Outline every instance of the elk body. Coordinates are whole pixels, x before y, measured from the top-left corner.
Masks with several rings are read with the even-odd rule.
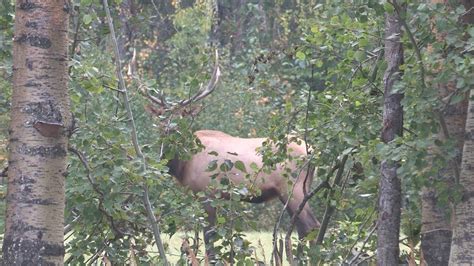
[[[306,173],[307,167],[297,166],[296,159],[307,156],[305,144],[289,143],[287,149],[290,156],[295,159],[281,163],[271,172],[258,171],[252,170],[251,164],[256,164],[258,169],[263,167],[262,156],[257,151],[266,139],[262,138],[242,138],[234,137],[219,131],[204,130],[195,132],[196,136],[205,148],[193,156],[189,161],[174,159],[169,162],[170,173],[176,177],[180,184],[188,187],[195,193],[208,190],[208,197],[214,197],[213,192],[207,189],[212,180],[212,176],[220,171],[218,166],[215,171],[208,171],[208,165],[216,159],[218,165],[222,164],[226,159],[233,162],[242,161],[248,174],[234,168],[225,173],[219,173],[216,178],[220,179],[225,175],[232,184],[243,184],[256,187],[261,193],[250,195],[242,200],[257,203],[261,203],[277,197],[284,204],[288,201],[287,210],[291,216],[298,208],[304,197],[304,193],[309,190],[313,173]],[[295,221],[300,240],[315,228],[319,228],[320,224],[313,214],[307,203]],[[210,242],[216,217],[216,210],[205,202],[204,207],[208,215],[209,226],[204,229],[204,238],[208,254],[213,251]],[[293,176],[294,187],[292,195],[290,191],[292,187],[289,183],[284,170],[289,168],[291,173],[299,174],[298,178]]]

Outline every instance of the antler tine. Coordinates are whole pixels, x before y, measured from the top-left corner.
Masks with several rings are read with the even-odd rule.
[[[215,58],[216,56],[214,70],[211,78],[208,83],[207,87],[206,87],[203,91],[202,86],[196,94],[190,98],[186,100],[182,100],[179,104],[180,108],[194,102],[198,101],[206,97],[214,91],[219,80],[221,74],[219,66],[219,56],[217,48],[215,51]]]

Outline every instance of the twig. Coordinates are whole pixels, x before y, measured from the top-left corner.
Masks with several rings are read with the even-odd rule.
[[[350,255],[352,250],[360,239],[362,231],[362,230],[368,222],[372,217],[375,212],[376,209],[374,208],[371,213],[367,216],[367,218],[359,227],[357,237],[356,239],[347,253],[344,260],[345,262],[349,257]]]
[[[356,256],[350,260],[349,265],[353,265],[356,260],[358,259],[369,239],[373,234],[377,228],[377,224],[375,224],[367,236],[364,240],[360,249],[360,253],[359,251]]]
[[[76,17],[77,18],[76,25],[74,33],[73,42],[71,46],[71,53],[70,57],[71,59],[74,57],[76,48],[80,40],[78,38],[81,21],[80,16],[80,7],[78,7],[78,9]],[[68,69],[68,74],[70,75],[72,70],[73,64],[71,64]]]
[[[291,218],[290,225],[286,233],[285,241],[286,245],[287,260],[288,258],[290,265],[294,264],[292,256],[291,245],[290,241],[292,232],[296,223],[297,218],[298,216],[302,211],[307,202],[322,189],[324,188],[329,189],[330,187],[329,182],[326,180],[322,182],[314,189],[308,194],[306,194],[304,198]]]
[[[86,176],[94,191],[102,197],[104,196],[104,194],[97,186],[91,174],[91,169],[89,165],[88,161],[86,157],[83,153],[72,147],[68,147],[68,151],[69,151],[75,154],[79,159],[83,165],[86,170]]]
[[[111,216],[103,206],[104,194],[104,192],[99,189],[92,176],[91,172],[92,172],[86,157],[83,153],[79,151],[72,147],[68,147],[68,151],[69,151],[77,155],[77,156],[83,165],[86,170],[86,174],[87,178],[93,189],[99,196],[99,201],[98,208],[101,213],[107,218],[110,224],[110,226],[117,238],[120,238],[128,234],[124,232],[119,228],[117,226],[115,221],[114,220],[113,216]],[[78,216],[77,218],[74,220],[77,220]]]
[[[405,30],[408,36],[416,54],[418,60],[417,62],[420,68],[420,76],[422,88],[422,90],[426,90],[425,75],[425,70],[422,55],[417,43],[412,32],[407,24],[406,20],[402,17],[400,11],[401,13],[400,6],[395,2],[397,1],[389,1],[389,2],[394,8],[398,18]]]
[[[307,164],[309,164],[309,160],[307,160],[304,165],[300,168],[298,172],[298,176],[293,185],[288,196],[288,198],[285,203],[282,209],[281,209],[279,217],[274,227],[272,237],[273,235],[273,248],[271,261],[272,259],[272,262],[274,257],[276,260],[276,265],[280,265],[282,258],[277,256],[279,255],[279,254],[277,246],[277,232],[282,220],[284,213],[287,208],[292,196],[296,185],[303,169],[307,167]]]
[[[332,186],[328,196],[327,197],[327,203],[326,208],[318,235],[316,239],[316,243],[317,245],[322,244],[323,239],[329,223],[330,219],[332,215],[335,210],[335,207],[331,205],[331,200],[335,193],[335,187],[340,185],[346,162],[348,158],[348,155],[344,155],[341,161],[340,161],[338,170]]]
[[[139,145],[136,127],[131,107],[128,93],[122,72],[122,65],[120,59],[121,58],[111,15],[107,0],[103,0],[103,3],[114,48],[116,68],[117,76],[119,80],[119,87],[122,92],[123,90],[124,104],[129,120],[131,131],[132,142],[137,156],[141,161],[142,173],[146,173],[147,167],[145,158]],[[155,240],[162,259],[165,265],[170,265],[167,261],[164,246],[160,234],[160,230],[149,199],[149,195],[148,186],[146,182],[146,176],[144,176],[145,182],[143,182],[143,190],[144,192],[143,199],[149,221],[151,225]]]

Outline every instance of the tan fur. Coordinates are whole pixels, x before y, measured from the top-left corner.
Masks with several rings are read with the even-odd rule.
[[[188,187],[194,192],[209,191],[207,188],[211,182],[212,174],[218,174],[217,179],[221,179],[224,175],[235,185],[244,183],[248,188],[249,194],[245,200],[258,203],[277,197],[284,203],[288,202],[287,209],[291,216],[299,206],[304,197],[304,185],[309,192],[313,173],[307,174],[307,166],[297,165],[296,160],[306,156],[306,148],[304,142],[299,143],[289,142],[287,149],[293,160],[284,162],[277,165],[275,170],[269,173],[260,170],[256,172],[249,166],[253,163],[257,164],[257,170],[263,167],[262,157],[258,150],[266,139],[262,138],[242,138],[234,137],[219,131],[207,130],[195,131],[195,136],[199,139],[205,148],[200,152],[196,154],[188,161],[174,160],[170,161],[170,172],[175,175],[181,184]],[[304,237],[312,230],[319,227],[319,223],[314,217],[308,203],[298,217],[296,224],[300,238]],[[219,166],[227,159],[234,163],[241,160],[244,164],[247,174],[233,167],[229,173],[221,173],[219,167],[211,172],[207,170],[209,164],[216,159]],[[295,183],[293,193],[289,192],[293,186],[289,186],[288,177],[284,176],[286,168],[291,169],[291,173],[299,174],[297,178],[289,178]],[[211,228],[215,218],[215,211],[212,207],[204,205],[208,214]],[[251,194],[259,189],[261,195]],[[211,198],[216,191],[211,191]],[[209,153],[217,153],[217,156]],[[291,199],[287,200],[291,194]]]

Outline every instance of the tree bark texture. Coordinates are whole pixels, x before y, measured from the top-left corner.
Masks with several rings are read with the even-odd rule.
[[[68,80],[68,62],[67,47],[68,21],[70,8],[68,1],[50,0],[16,0],[13,53],[13,88],[9,148],[8,188],[5,236],[3,244],[3,264],[8,265],[62,265],[64,258],[63,233],[64,227],[64,210],[65,202],[64,181],[67,173],[66,166],[67,146],[71,119],[67,88]]]
[[[399,255],[399,238],[401,207],[401,185],[397,173],[398,163],[388,159],[383,159],[381,165],[381,178],[379,183],[378,222],[377,232],[378,236],[377,249],[377,265],[398,265]],[[385,39],[385,58],[387,62],[387,68],[384,75],[384,97],[383,126],[381,136],[382,141],[385,143],[392,141],[395,137],[402,135],[403,121],[403,109],[401,105],[403,94],[394,91],[394,84],[401,79],[401,73],[399,68],[403,63],[403,47],[400,41],[401,35],[401,24],[395,13],[391,14],[386,14]]]
[[[451,252],[449,260],[449,265],[470,265],[474,264],[474,196],[474,111],[474,90],[472,87],[470,91],[467,115],[465,126],[464,139],[464,143],[459,183],[463,190],[461,201],[455,206],[453,224],[453,233],[451,245]],[[474,1],[470,0],[462,0],[461,2],[467,11],[461,18],[464,23],[470,24],[474,24]]]
[[[438,192],[433,185],[422,188],[422,217],[421,240],[421,249],[425,260],[428,265],[448,265],[451,247],[452,230],[451,223],[449,219],[449,210],[448,206],[440,206],[438,199]],[[455,158],[451,160],[446,167],[439,171],[437,176],[430,178],[434,181],[443,183],[447,187],[453,187],[456,177],[460,171],[461,159],[463,152],[464,134],[467,111],[468,100],[464,100],[458,103],[448,105],[441,114],[442,124],[438,138],[442,141],[446,141],[452,138],[456,143]],[[457,91],[454,82],[450,82],[446,84],[438,84],[437,87],[439,98],[444,99],[448,98]],[[451,8],[447,0],[430,0],[434,4],[443,4],[447,8]],[[466,1],[462,0],[458,4],[464,4],[467,11],[474,3],[473,1]],[[460,18],[464,23],[468,23],[472,16],[464,15]],[[443,34],[437,33],[437,39],[443,41]],[[432,69],[436,73],[442,72],[444,69]]]
[[[449,265],[470,265],[474,264],[474,179],[474,89],[470,89],[470,94],[468,114],[466,122],[464,146],[461,167],[460,180],[460,184],[463,190],[461,201],[455,207],[453,223],[453,233],[451,247],[451,252],[449,261]]]

